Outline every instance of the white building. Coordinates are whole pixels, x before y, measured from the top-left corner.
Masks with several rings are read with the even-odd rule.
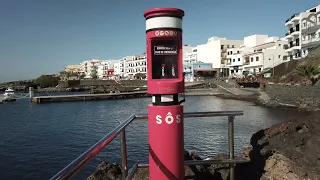
[[[117,61],[114,65],[114,75],[119,78],[124,79],[135,79],[135,76],[137,73],[146,74],[147,71],[146,66],[147,62],[146,61],[146,55],[144,54],[140,54],[142,55],[127,56]]]
[[[132,75],[131,78],[134,78],[137,73],[144,74],[146,77],[147,75],[147,59],[146,54],[142,54],[140,55],[136,55],[132,63],[133,65]],[[130,75],[129,76],[130,78]]]
[[[197,47],[193,47],[190,49],[186,49],[188,50],[183,49],[184,54],[183,59],[183,63],[188,63],[197,62]]]
[[[292,15],[288,20],[287,18],[285,25],[288,29],[288,31],[285,38],[288,40],[289,47],[287,50],[290,60],[295,59],[299,59],[307,56],[309,50],[319,44],[320,38],[320,4],[319,4],[303,12],[296,14]]]
[[[286,51],[287,47],[287,41],[281,39],[277,37],[268,37],[268,35],[252,35],[244,38],[244,44],[239,48],[232,48],[227,50],[228,66],[230,71],[229,74],[235,76],[239,76],[243,74],[243,71],[247,71],[249,73],[258,73],[271,68],[275,67],[283,62],[288,60]]]
[[[67,65],[65,69],[66,72],[79,73],[81,72],[81,65]]]
[[[230,48],[236,48],[240,47],[241,44],[243,44],[243,40],[229,40],[225,38],[215,37],[211,37],[206,44],[198,45],[196,49],[196,60],[202,62],[207,63],[211,63],[213,68],[220,72],[226,75],[228,73],[227,66],[227,49]]]
[[[113,69],[114,63],[114,61],[112,60],[104,60],[100,62],[97,66],[97,77],[100,79],[110,79],[109,74],[109,70],[112,69]]]
[[[190,55],[196,47],[189,45],[183,45],[182,48],[182,53],[183,51],[182,56],[183,62],[187,62],[189,61],[191,56]]]
[[[120,61],[122,60],[116,60],[114,64],[114,75],[115,77],[119,77],[121,73],[120,70]]]
[[[117,60],[114,64],[114,75],[119,78],[124,79],[133,79],[137,78],[134,76],[138,73],[143,74],[145,74],[147,78],[147,58],[145,53],[143,53],[143,54],[131,56],[127,56],[121,59],[122,60]],[[183,57],[187,57],[187,54],[192,51],[192,50],[194,47],[188,45],[184,45],[183,47],[182,45],[183,53]]]
[[[97,70],[98,66],[102,60],[94,59],[90,60],[87,60],[81,63],[80,62],[81,69],[81,73],[82,71],[85,75],[84,79],[85,78],[92,78],[92,75],[97,75]]]

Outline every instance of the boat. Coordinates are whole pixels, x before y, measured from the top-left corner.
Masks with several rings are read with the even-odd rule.
[[[6,89],[4,94],[2,95],[4,96],[2,101],[7,102],[16,101],[15,94],[14,90],[10,88],[9,88],[7,89]]]
[[[14,96],[14,94],[15,94],[13,89],[9,88],[7,89],[6,89],[4,94],[2,95],[7,96]]]

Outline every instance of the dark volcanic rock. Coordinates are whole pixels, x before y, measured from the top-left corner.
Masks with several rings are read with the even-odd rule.
[[[286,179],[290,180],[299,179],[320,179],[320,116],[319,112],[304,118],[298,118],[291,119],[280,124],[275,125],[265,130],[262,130],[254,134],[251,139],[251,144],[253,148],[249,155],[254,169],[253,169],[261,179]]]
[[[229,172],[228,165],[220,165],[195,165],[185,166],[185,179],[188,180],[227,180]],[[121,171],[119,166],[114,166],[111,168],[106,168],[106,163],[101,163],[94,174],[89,177],[88,180],[117,180],[121,178]],[[133,180],[149,180],[149,172],[148,168],[138,168],[132,179]],[[185,151],[185,160],[202,160],[195,152],[189,152]],[[214,159],[219,160],[224,159],[228,159],[228,155],[222,154],[209,158],[210,159]],[[243,170],[238,169],[239,175],[243,174]],[[240,168],[248,168],[248,166],[243,166]],[[238,179],[243,179],[242,177]],[[240,158],[235,158],[238,159]]]
[[[92,175],[87,178],[87,180],[121,180],[122,174],[120,166],[117,163],[109,164],[105,162],[103,162],[99,164],[96,170]]]
[[[252,136],[250,144],[253,146],[244,148],[242,158],[249,160],[249,162],[235,165],[235,180],[281,180],[320,180],[320,113],[315,113],[308,116],[290,119],[280,124],[274,125],[267,129],[259,131]],[[225,180],[229,179],[229,165],[213,164],[215,165],[199,165],[185,166],[185,179],[202,180]],[[121,168],[116,164],[111,164],[101,163],[94,174],[89,177],[90,180],[117,180],[121,178]],[[148,168],[139,168],[135,174],[132,180],[148,180]],[[201,160],[201,158],[194,153],[185,151],[185,160]],[[206,158],[219,160],[224,159],[228,159],[228,155],[221,154]],[[234,159],[240,159],[239,156]]]

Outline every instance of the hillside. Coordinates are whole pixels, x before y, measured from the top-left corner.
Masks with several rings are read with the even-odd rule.
[[[320,45],[312,49],[311,50],[306,58],[304,58],[300,60],[296,60],[285,62],[275,67],[275,75],[276,79],[274,80],[285,83],[294,82],[301,82],[302,80],[302,78],[298,76],[295,72],[297,67],[300,67],[310,63],[313,64],[320,65]],[[266,72],[272,73],[273,70],[271,69],[268,71]]]

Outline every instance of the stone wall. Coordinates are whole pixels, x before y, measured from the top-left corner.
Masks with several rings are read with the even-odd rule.
[[[315,108],[319,108],[320,106],[320,88],[315,86],[292,85],[289,86],[285,85],[276,84],[278,85],[273,84],[274,85],[268,85],[266,88],[266,92],[269,97],[275,101],[279,103],[287,104],[303,108],[308,108],[306,107]]]
[[[80,82],[80,86],[106,86],[113,85],[117,84],[117,82],[113,80],[81,80]]]
[[[118,80],[120,81],[116,81],[123,86],[129,86],[140,87],[145,86],[147,85],[147,81],[145,80]]]

